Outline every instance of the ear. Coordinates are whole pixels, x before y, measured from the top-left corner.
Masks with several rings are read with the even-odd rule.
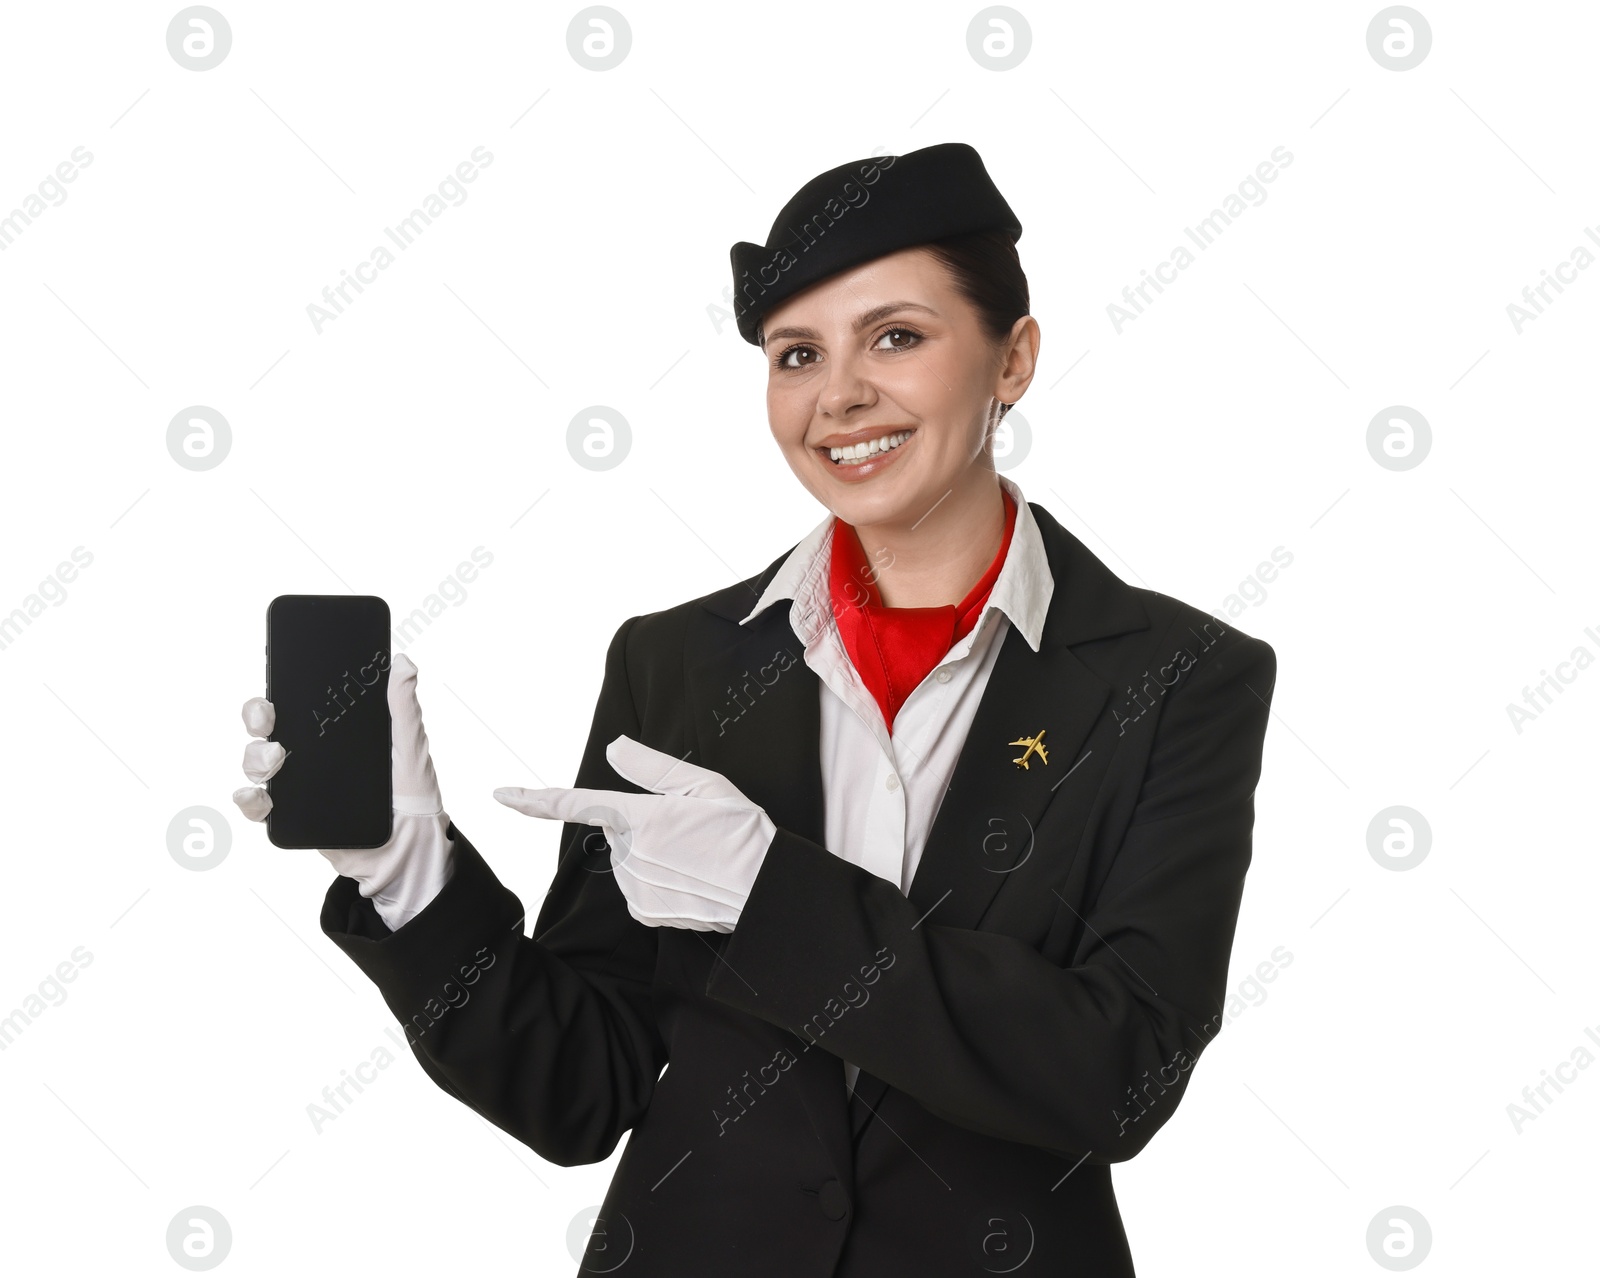
[[[1022,398],[1035,376],[1042,334],[1037,321],[1032,315],[1025,315],[1018,318],[1004,344],[1004,356],[994,389],[995,397],[1007,405],[1013,405]]]

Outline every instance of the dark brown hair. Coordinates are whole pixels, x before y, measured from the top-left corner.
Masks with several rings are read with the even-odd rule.
[[[931,251],[947,269],[957,289],[977,310],[981,324],[991,341],[997,345],[1008,337],[1016,320],[1030,313],[1029,287],[1015,244],[1006,232],[990,230],[930,242],[921,246]],[[1002,405],[1001,417],[1009,410],[1009,405]]]

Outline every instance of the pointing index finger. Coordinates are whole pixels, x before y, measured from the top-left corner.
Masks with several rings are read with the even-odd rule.
[[[640,796],[615,791],[575,788],[538,788],[502,787],[494,791],[495,800],[528,816],[601,826],[618,831],[630,828],[635,824],[637,800],[656,798],[652,795]]]

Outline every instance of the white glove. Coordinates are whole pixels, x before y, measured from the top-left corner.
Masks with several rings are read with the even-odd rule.
[[[387,691],[392,727],[392,836],[384,846],[370,849],[318,849],[339,874],[355,879],[391,931],[396,931],[423,909],[446,884],[454,870],[453,841],[446,836],[450,818],[444,811],[416,693],[417,666],[401,653],[392,658]],[[261,784],[281,770],[287,754],[279,743],[265,740],[275,724],[274,706],[261,696],[246,701],[241,716],[254,739],[245,747],[243,771],[254,784],[234,791],[233,800],[249,820],[263,822],[272,808],[271,796]]]
[[[684,762],[623,735],[607,745],[606,757],[619,776],[656,793],[638,794],[607,790],[498,788],[493,795],[498,801],[528,815],[601,827],[607,836],[615,875],[632,918],[647,925],[732,933],[777,829],[768,816],[720,773]]]

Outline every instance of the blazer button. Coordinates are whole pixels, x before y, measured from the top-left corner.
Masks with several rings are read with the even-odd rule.
[[[831,1220],[839,1220],[844,1218],[848,1210],[848,1199],[840,1183],[834,1179],[829,1179],[821,1185],[818,1194],[818,1205],[824,1216]]]

